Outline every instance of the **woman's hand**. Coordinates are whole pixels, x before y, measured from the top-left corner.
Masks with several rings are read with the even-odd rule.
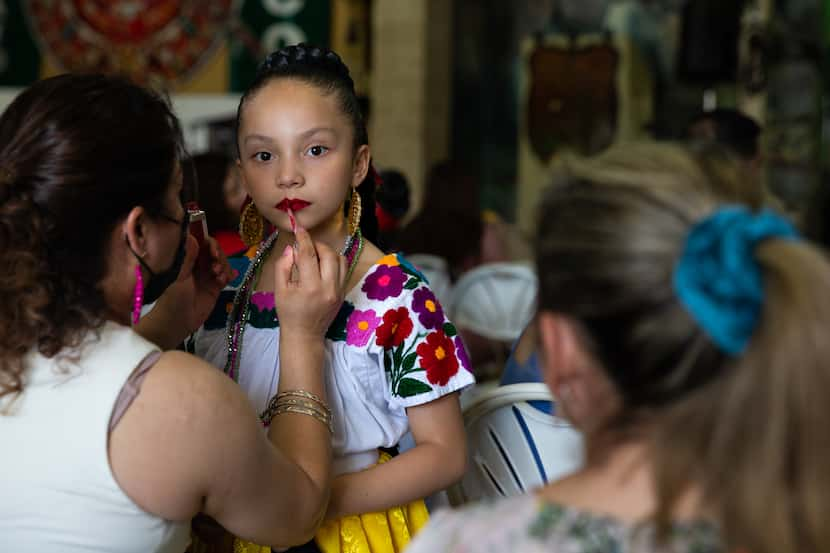
[[[180,324],[186,327],[189,334],[201,327],[213,309],[220,293],[232,278],[232,271],[226,257],[219,247],[215,239],[206,236],[202,245],[209,253],[209,263],[202,264],[198,263],[200,251],[198,241],[190,234],[187,242],[185,259],[177,280],[163,297],[167,295],[182,320]]]
[[[345,259],[325,244],[313,242],[307,231],[298,226],[295,235],[297,242],[296,248],[287,247],[276,261],[275,280],[275,300],[276,310],[279,314],[281,333],[289,333],[293,336],[305,335],[309,337],[320,338],[325,334],[343,302],[344,292]]]
[[[136,330],[143,336],[156,344],[163,349],[173,349],[203,324],[213,309],[220,293],[231,279],[231,267],[214,239],[205,236],[204,247],[209,249],[210,263],[201,268],[197,261],[199,254],[199,244],[192,235],[187,236],[185,257],[178,278],[162,295],[148,314],[142,318]]]

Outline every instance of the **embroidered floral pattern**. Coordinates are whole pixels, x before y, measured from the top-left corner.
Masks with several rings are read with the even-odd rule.
[[[405,273],[398,267],[392,267],[384,265],[380,265],[372,274],[367,277],[362,287],[368,298],[376,300],[384,300],[391,297],[396,297],[400,295],[407,280]]]
[[[427,378],[431,384],[446,385],[450,378],[458,372],[459,364],[456,355],[455,343],[442,331],[431,332],[426,338],[426,341],[419,344],[416,350],[422,367],[426,370]]]
[[[261,292],[253,292],[251,299],[251,303],[260,311],[275,310],[275,302],[273,293]]]
[[[365,346],[373,335],[381,320],[372,308],[364,311],[360,310],[353,311],[347,323],[347,333],[346,340],[347,344],[360,347]]]
[[[463,342],[460,336],[457,336],[454,341],[456,349],[456,353],[462,368],[471,373],[472,373],[472,367],[466,347]]]
[[[431,290],[427,288],[420,288],[414,291],[412,307],[415,312],[418,313],[418,318],[420,322],[425,328],[430,329],[440,328],[443,324],[445,319],[443,310],[440,304]]]
[[[231,273],[233,277],[228,285],[233,288],[238,288],[241,284],[247,270],[256,253],[256,248],[253,249],[236,256],[228,258],[228,263],[231,267]]]
[[[376,337],[376,344],[382,348],[387,349],[400,346],[411,333],[413,329],[413,324],[409,316],[409,312],[404,306],[394,310],[390,310],[385,313],[383,317],[383,324],[377,328]]]
[[[456,329],[445,317],[445,312],[433,293],[425,284],[426,280],[420,272],[400,255],[390,254],[379,260],[363,279],[363,284],[351,292],[326,333],[326,338],[333,342],[344,342],[350,347],[357,348],[382,349],[383,368],[393,396],[404,398],[436,392],[438,386],[447,386],[462,366],[469,372],[470,362]],[[273,293],[255,292],[251,298],[248,315],[248,324],[256,328],[278,328],[279,324]],[[225,326],[234,294],[233,283],[220,294],[220,299],[204,328],[219,329]],[[252,249],[229,259],[240,281],[254,254]],[[464,376],[462,386],[472,379],[468,376]]]
[[[248,316],[248,323],[252,326],[258,328],[275,328],[279,326],[273,293],[267,292],[254,292],[251,297],[251,303]]]
[[[399,257],[396,253],[392,253],[386,255],[377,262],[377,266],[396,266],[400,265],[399,261]]]
[[[418,354],[413,349],[424,335],[420,334],[406,348],[403,342],[392,349],[387,349],[384,356],[384,367],[389,377],[392,393],[400,397],[408,397],[432,391],[430,386],[418,379],[408,376],[414,373],[424,371],[424,369],[416,365]]]

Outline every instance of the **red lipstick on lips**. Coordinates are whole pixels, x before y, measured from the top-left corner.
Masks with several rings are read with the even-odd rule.
[[[305,200],[297,199],[293,199],[285,198],[275,206],[277,210],[278,209],[287,212],[289,209],[294,212],[298,212],[311,204]]]
[[[305,200],[295,199],[291,199],[285,198],[274,207],[280,210],[286,211],[289,217],[292,232],[296,233],[296,225],[295,212],[299,211],[311,204]]]

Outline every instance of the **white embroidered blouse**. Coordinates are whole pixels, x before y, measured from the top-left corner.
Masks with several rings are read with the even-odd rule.
[[[360,471],[377,462],[379,447],[395,447],[408,430],[406,408],[427,403],[474,383],[467,354],[460,337],[422,275],[399,254],[390,254],[379,260],[348,294],[326,337],[326,389],[335,429],[333,443],[335,474]],[[272,294],[255,292],[251,299],[250,311],[240,351],[238,381],[260,413],[277,389],[279,378],[279,323]],[[222,293],[214,311],[196,336],[194,353],[220,368],[224,368],[228,358],[227,319],[234,296],[256,252],[252,249],[229,260],[237,276]]]

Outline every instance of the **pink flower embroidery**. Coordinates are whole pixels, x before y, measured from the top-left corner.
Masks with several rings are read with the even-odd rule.
[[[365,346],[380,323],[382,318],[376,316],[375,310],[370,309],[365,311],[357,310],[353,311],[347,323],[347,333],[346,340],[347,344],[355,346]]]

